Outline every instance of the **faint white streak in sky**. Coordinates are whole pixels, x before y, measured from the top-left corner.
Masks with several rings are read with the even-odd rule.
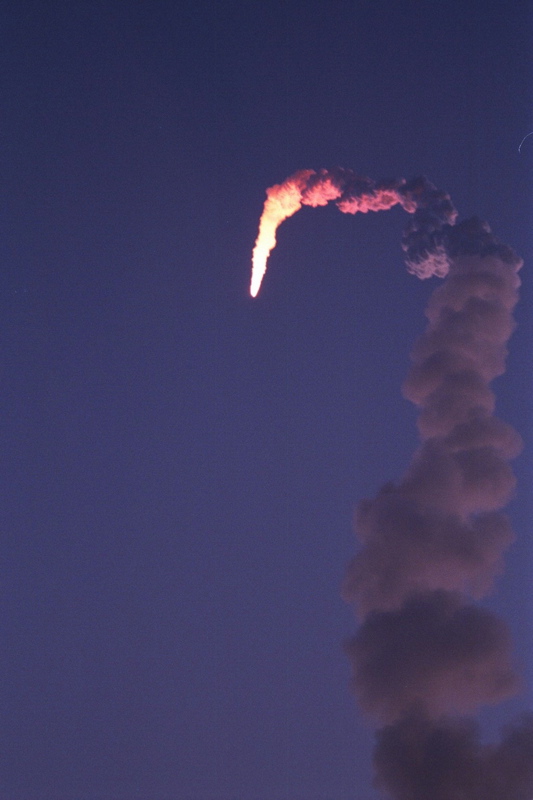
[[[532,134],[533,136],[533,131],[529,133],[522,139],[522,140],[518,148],[518,152],[521,153],[521,150],[522,146],[527,138],[529,138]]]

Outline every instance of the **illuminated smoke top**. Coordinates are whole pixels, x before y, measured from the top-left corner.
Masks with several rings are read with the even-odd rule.
[[[443,233],[446,228],[454,224],[457,214],[447,194],[438,190],[422,176],[407,182],[403,179],[387,179],[375,182],[369,178],[356,175],[352,170],[338,168],[334,170],[300,170],[279,185],[275,185],[267,189],[267,198],[260,221],[258,235],[253,252],[253,263],[250,293],[252,297],[257,296],[265,273],[269,255],[276,244],[276,230],[283,221],[294,214],[304,205],[313,207],[324,206],[333,200],[341,212],[353,214],[362,212],[387,210],[398,204],[414,216],[405,232],[402,245],[405,252],[408,270],[422,278],[428,278],[434,275],[444,278],[448,270],[448,261],[443,245]]]
[[[456,223],[457,214],[448,196],[423,178],[375,182],[344,169],[297,172],[282,184],[269,188],[253,256],[251,296],[257,296],[279,225],[304,205],[322,206],[333,200],[343,213],[386,210],[399,203],[411,216],[402,240],[408,271],[422,278],[446,278],[431,295],[426,312],[429,325],[412,350],[412,365],[403,387],[404,395],[419,408],[418,425],[421,443],[403,477],[396,483],[387,483],[374,498],[360,501],[354,523],[360,548],[346,570],[343,597],[353,605],[361,623],[358,630],[345,648],[353,669],[352,687],[363,711],[380,725],[374,759],[376,786],[397,800],[533,800],[533,716],[528,716],[505,732],[500,745],[480,745],[474,724],[457,716],[475,712],[479,706],[499,702],[518,692],[521,683],[514,671],[510,635],[505,623],[478,603],[491,589],[503,566],[503,554],[515,537],[503,509],[515,490],[515,479],[508,462],[522,450],[521,438],[511,427],[494,416],[495,396],[489,384],[504,372],[508,341],[515,326],[512,314],[518,298],[520,259],[511,249],[497,240],[486,223],[476,218]]]

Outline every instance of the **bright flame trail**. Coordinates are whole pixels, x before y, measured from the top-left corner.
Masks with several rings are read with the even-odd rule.
[[[375,182],[343,169],[300,172],[268,190],[254,253],[251,295],[257,296],[279,225],[304,205],[321,206],[333,200],[344,214],[387,209],[399,204],[412,215],[402,240],[408,270],[421,278],[436,276],[447,278],[432,294],[426,311],[429,327],[415,345],[403,394],[421,410],[418,422],[421,443],[401,481],[386,484],[374,499],[360,501],[355,526],[361,546],[347,570],[342,594],[355,607],[362,624],[345,649],[353,666],[353,689],[363,710],[381,724],[374,759],[376,785],[397,800],[533,800],[533,717],[529,716],[508,729],[499,745],[480,745],[473,723],[456,717],[515,694],[520,684],[513,670],[510,637],[505,623],[476,602],[490,592],[495,576],[501,571],[504,551],[514,539],[507,517],[501,511],[514,492],[515,480],[508,462],[521,451],[521,439],[511,427],[494,416],[495,398],[489,384],[504,372],[508,340],[514,330],[513,310],[518,298],[520,257],[493,236],[488,225],[476,218],[456,223],[457,214],[448,196],[423,178]]]

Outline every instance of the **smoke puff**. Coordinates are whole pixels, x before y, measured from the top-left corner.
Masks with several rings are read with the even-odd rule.
[[[422,437],[426,439],[447,436],[456,426],[461,425],[473,418],[491,415],[495,408],[495,397],[488,385],[477,371],[470,369],[458,370],[441,375],[439,383],[433,391],[426,395],[418,421],[418,427]]]
[[[508,424],[494,417],[476,417],[465,423],[456,425],[446,438],[445,443],[446,448],[451,452],[476,449],[482,447],[490,447],[504,459],[512,459],[519,455],[523,446],[522,440],[518,433]]]
[[[472,255],[476,256],[484,261],[494,256],[494,262],[503,264],[510,268],[512,272],[518,272],[524,261],[516,254],[512,248],[498,240],[492,233],[488,223],[475,216],[446,229],[446,245],[451,260],[457,263],[458,257]]]
[[[400,608],[406,597],[414,593],[442,588],[480,599],[491,590],[495,576],[501,573],[503,565],[502,555],[514,538],[508,519],[502,513],[485,513],[470,519],[464,519],[453,513],[440,512],[433,507],[424,506],[395,487],[390,487],[380,493],[374,501],[364,501],[359,504],[356,521],[357,530],[364,547],[353,559],[347,570],[343,586],[343,597],[356,606],[360,615],[364,617],[372,610],[391,610]]]
[[[368,616],[355,637],[345,646],[353,667],[353,687],[363,709],[384,721],[394,721],[417,703],[422,703],[432,717],[446,712],[469,712],[482,703],[496,703],[513,694],[517,687],[510,660],[510,638],[505,624],[486,610],[473,606],[464,606],[458,595],[441,590],[409,598],[400,610],[388,612],[374,612]]]
[[[402,484],[402,490],[411,496],[419,499],[422,504],[430,505],[443,512],[454,510],[461,516],[499,509],[508,503],[515,488],[515,477],[507,461],[500,456],[495,448],[487,447],[450,451],[441,439],[428,439],[417,452]]]
[[[472,413],[478,409],[479,414],[484,408],[487,413],[492,413],[495,405],[494,397],[487,385],[487,380],[474,360],[465,352],[438,349],[423,358],[411,370],[403,386],[403,395],[422,409],[425,416],[425,423],[418,426],[422,437],[426,438],[447,433],[451,426],[458,424],[457,412],[450,412],[450,421],[446,417],[446,408],[442,406],[442,396],[446,389],[444,385],[448,380],[452,385],[462,381],[464,385],[464,391],[470,391]],[[499,361],[492,364],[494,374],[500,374],[504,371],[505,349],[501,348],[500,354],[493,351],[493,358]],[[462,416],[473,417],[466,408]],[[479,400],[472,394],[477,389]]]
[[[432,721],[418,709],[397,723],[378,732],[374,762],[376,773],[376,786],[387,791],[398,800],[452,800],[530,800],[533,795],[533,716],[526,716],[514,726],[506,729],[501,745],[482,745],[479,741],[477,728],[472,722],[448,720]]]

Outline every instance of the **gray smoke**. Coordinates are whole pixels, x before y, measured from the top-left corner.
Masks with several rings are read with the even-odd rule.
[[[428,327],[413,349],[412,366],[403,387],[405,396],[418,406],[421,444],[402,480],[385,486],[374,499],[360,502],[356,516],[356,533],[362,546],[348,568],[343,587],[344,598],[353,603],[362,622],[356,636],[345,646],[353,667],[353,688],[363,710],[388,726],[379,733],[375,756],[376,784],[398,800],[527,800],[533,796],[533,725],[531,718],[511,731],[498,746],[479,746],[470,723],[453,721],[457,715],[474,712],[480,705],[496,703],[514,694],[521,685],[513,670],[510,635],[505,624],[488,610],[471,603],[490,592],[495,577],[503,568],[502,556],[514,537],[507,517],[501,511],[514,493],[515,478],[508,462],[521,451],[521,439],[510,426],[494,417],[495,398],[489,383],[504,372],[508,340],[514,329],[512,313],[518,297],[520,258],[494,238],[487,224],[475,218],[453,226],[436,218],[433,233],[427,234],[429,214],[416,208],[425,220],[411,223],[403,243],[410,258],[427,264],[435,250],[448,268],[446,280],[431,296],[426,312]]]
[[[515,693],[521,685],[513,669],[510,637],[505,623],[477,603],[490,591],[503,566],[503,554],[515,538],[503,509],[515,490],[515,478],[508,462],[522,450],[521,438],[511,427],[494,416],[495,398],[490,382],[504,372],[508,341],[514,329],[513,310],[518,298],[520,258],[508,247],[497,240],[486,223],[474,217],[456,224],[457,213],[448,195],[423,178],[374,181],[339,167],[333,170],[303,170],[268,190],[254,253],[251,294],[256,297],[279,224],[305,205],[316,207],[334,202],[343,214],[385,210],[399,204],[411,215],[402,240],[408,271],[423,279],[435,276],[446,279],[432,294],[426,312],[429,326],[413,348],[412,365],[403,387],[404,395],[419,408],[418,426],[421,443],[401,481],[384,485],[375,498],[361,501],[354,522],[361,548],[347,569],[342,595],[353,605],[361,622],[357,635],[345,646],[353,668],[353,688],[363,710],[385,727],[378,732],[375,758],[376,784],[398,800],[533,800],[533,718],[527,718],[506,732],[500,745],[480,746],[472,722],[457,721],[457,715],[474,712],[480,705],[496,703]]]
[[[480,745],[476,725],[470,720],[430,719],[419,709],[415,709],[397,724],[385,728],[378,733],[375,760],[377,776],[376,784],[397,800],[531,800],[533,787],[533,715],[528,715],[505,730],[501,743],[497,745]]]

